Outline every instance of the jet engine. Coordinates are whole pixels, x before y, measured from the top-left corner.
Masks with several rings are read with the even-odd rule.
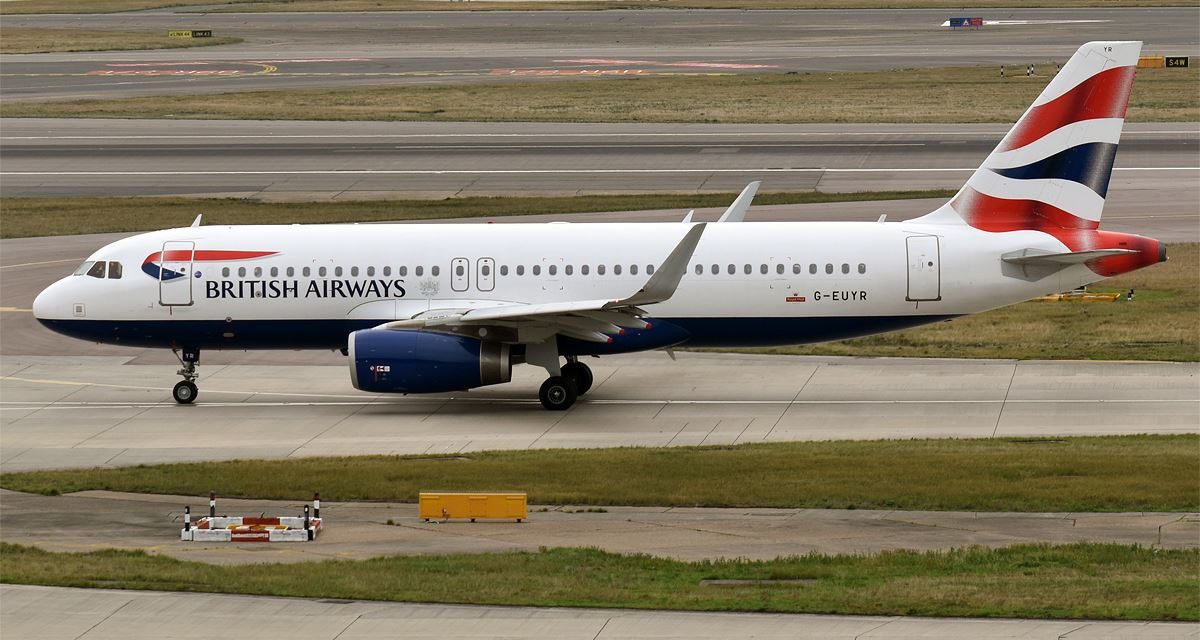
[[[348,354],[353,386],[358,389],[371,392],[412,393],[431,393],[463,390],[511,381],[512,363],[509,345],[450,334],[410,330],[367,329],[349,334]]]

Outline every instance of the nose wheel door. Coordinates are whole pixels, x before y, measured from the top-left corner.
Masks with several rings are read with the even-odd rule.
[[[193,304],[193,274],[195,243],[188,241],[168,241],[163,243],[163,248],[159,256],[159,282],[160,304],[164,306],[189,306]]]

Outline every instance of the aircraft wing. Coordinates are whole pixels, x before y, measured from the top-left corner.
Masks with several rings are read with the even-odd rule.
[[[592,342],[610,342],[612,335],[619,335],[627,328],[645,329],[650,325],[637,316],[644,313],[638,306],[664,302],[673,296],[708,223],[699,223],[692,226],[655,272],[637,292],[620,299],[603,299],[527,304],[516,304],[460,309],[433,309],[410,319],[388,322],[378,328],[398,330],[471,326],[493,326],[532,330],[539,334],[560,334]]]

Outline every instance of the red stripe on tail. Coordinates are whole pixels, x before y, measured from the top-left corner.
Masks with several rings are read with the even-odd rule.
[[[1135,66],[1125,66],[1105,70],[1087,79],[1054,100],[1032,108],[1003,141],[996,151],[1006,151],[1023,147],[1066,125],[1085,120],[1107,118],[1125,118],[1135,70]]]

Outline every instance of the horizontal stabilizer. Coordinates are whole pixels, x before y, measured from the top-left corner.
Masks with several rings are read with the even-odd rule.
[[[1003,255],[1002,260],[1011,264],[1030,264],[1065,265],[1080,264],[1095,259],[1117,255],[1137,253],[1135,250],[1117,249],[1091,250],[1055,253],[1034,249],[1026,249]]]

